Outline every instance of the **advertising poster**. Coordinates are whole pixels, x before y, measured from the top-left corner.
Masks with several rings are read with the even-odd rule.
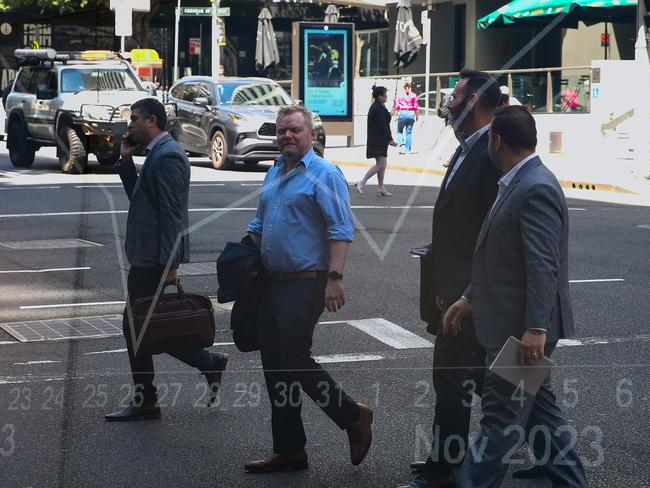
[[[344,120],[350,118],[352,113],[351,98],[351,51],[352,47],[351,30],[344,26],[322,25],[324,26],[307,26],[302,30],[301,63],[302,98],[305,106],[309,108],[323,118],[334,120]]]

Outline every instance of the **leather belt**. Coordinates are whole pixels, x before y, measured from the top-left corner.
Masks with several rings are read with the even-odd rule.
[[[270,272],[270,276],[272,280],[277,281],[288,281],[302,279],[317,279],[326,276],[328,272],[322,271],[296,271],[294,272]]]

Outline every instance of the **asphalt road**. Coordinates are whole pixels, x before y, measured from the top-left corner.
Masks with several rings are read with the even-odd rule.
[[[231,358],[218,406],[205,409],[205,385],[197,372],[165,356],[155,358],[163,415],[162,421],[107,425],[101,417],[129,400],[131,382],[122,337],[114,337],[20,343],[0,329],[0,487],[266,487],[393,487],[411,479],[407,464],[427,456],[434,396],[430,370],[433,336],[428,336],[418,316],[419,261],[408,254],[409,248],[429,243],[432,207],[438,188],[408,185],[391,186],[392,198],[351,194],[358,230],[345,275],[347,305],[337,314],[324,313],[315,334],[313,351],[353,397],[375,409],[375,440],[367,461],[357,468],[350,465],[346,436],[307,398],[303,408],[311,466],[306,472],[261,476],[244,474],[243,463],[271,453],[270,412],[258,354],[242,354],[233,347],[226,309],[217,309],[216,350],[229,351]],[[647,208],[571,200],[570,274],[578,336],[557,349],[554,382],[558,398],[576,431],[576,441],[587,465],[591,487],[650,486],[647,370],[650,347],[647,250],[650,243],[650,215]],[[119,266],[128,202],[116,178],[108,169],[95,166],[91,175],[61,178],[51,154],[39,155],[34,168],[20,172],[11,167],[3,147],[0,151],[0,323],[116,315],[122,310],[124,269]],[[214,262],[227,241],[239,240],[253,215],[263,171],[214,172],[200,159],[193,169],[193,185],[190,194],[192,262]],[[183,277],[186,289],[216,295],[215,275]],[[62,248],[60,239],[81,239],[86,247]],[[545,483],[514,483],[509,477],[503,486],[546,487]],[[40,240],[46,249],[29,249]]]

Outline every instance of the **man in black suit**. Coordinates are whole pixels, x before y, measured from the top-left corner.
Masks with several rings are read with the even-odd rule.
[[[127,303],[123,316],[123,333],[126,341],[135,389],[132,402],[124,409],[105,415],[106,421],[122,421],[160,419],[160,413],[155,386],[153,385],[154,373],[152,356],[139,351],[134,340],[140,333],[134,326],[130,309],[137,299],[155,295],[161,283],[174,283],[178,282],[177,269],[181,263],[189,260],[189,236],[181,234],[189,227],[188,207],[190,178],[190,165],[186,154],[165,130],[167,118],[164,106],[156,99],[146,98],[131,105],[131,121],[121,146],[121,158],[115,166],[119,174],[130,202],[127,223],[125,250],[130,266],[127,285]],[[209,402],[213,401],[228,359],[227,353],[212,353],[203,347],[171,352],[170,355],[201,371],[212,390]],[[138,175],[132,156],[142,148],[147,156]],[[176,240],[181,236],[180,245],[176,246]]]
[[[433,361],[433,383],[436,394],[436,402],[433,426],[432,452],[426,462],[412,465],[420,474],[409,487],[421,488],[454,486],[454,466],[460,466],[467,444],[473,393],[479,393],[482,383],[485,352],[477,341],[471,316],[467,317],[459,335],[441,335],[441,312],[460,298],[470,280],[473,251],[482,224],[496,197],[500,172],[490,159],[488,153],[488,132],[494,111],[500,102],[501,94],[495,79],[486,73],[465,69],[460,72],[460,80],[453,91],[448,108],[454,130],[460,144],[451,160],[436,202],[433,215],[432,265],[430,270],[435,284],[435,315],[428,329],[437,333]]]

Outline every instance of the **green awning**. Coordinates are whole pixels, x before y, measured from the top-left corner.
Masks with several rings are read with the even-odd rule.
[[[582,21],[589,25],[601,22],[635,22],[637,0],[519,0],[514,0],[482,18],[477,21],[478,29],[486,29],[491,26],[499,26],[541,24],[550,22],[551,17],[561,14],[566,15],[566,19],[559,24],[565,27],[577,27],[578,21]]]

